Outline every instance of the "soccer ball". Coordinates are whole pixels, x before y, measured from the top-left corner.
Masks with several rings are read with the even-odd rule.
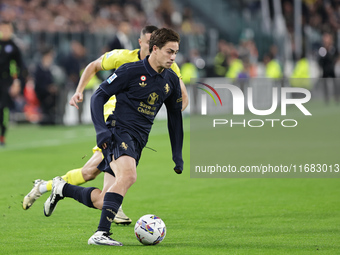
[[[166,233],[166,227],[162,219],[152,214],[148,214],[143,216],[136,222],[134,230],[137,238],[142,244],[147,245],[155,245],[163,241],[165,237]]]

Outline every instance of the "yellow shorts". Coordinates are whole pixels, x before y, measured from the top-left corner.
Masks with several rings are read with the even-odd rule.
[[[93,152],[94,153],[97,151],[102,152],[102,151],[96,144],[95,148],[94,146],[92,150]],[[102,153],[102,158],[104,158],[103,154]]]

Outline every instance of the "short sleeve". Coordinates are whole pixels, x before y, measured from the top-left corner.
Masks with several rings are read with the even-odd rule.
[[[116,69],[117,64],[116,63],[116,58],[117,60],[116,54],[117,56],[118,52],[117,50],[114,50],[104,53],[103,60],[102,58],[101,66],[103,70],[109,70]]]

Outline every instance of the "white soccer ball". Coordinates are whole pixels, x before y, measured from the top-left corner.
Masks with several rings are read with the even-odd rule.
[[[163,241],[166,235],[166,227],[162,219],[152,214],[148,214],[143,216],[136,222],[134,230],[137,238],[142,244],[147,245],[155,245]]]

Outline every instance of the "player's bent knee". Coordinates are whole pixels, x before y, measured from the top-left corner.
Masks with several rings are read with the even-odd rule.
[[[137,175],[135,172],[134,174],[130,176],[130,181],[131,185],[135,183],[137,179]]]
[[[120,178],[122,182],[123,182],[129,186],[130,186],[136,182],[137,178],[137,174],[135,170],[136,169],[132,169],[130,170],[126,170],[122,172],[120,177],[117,176],[117,178]]]
[[[136,172],[131,172],[127,174],[126,173],[124,180],[125,178],[125,180],[130,186],[135,183],[137,179],[137,175]]]

